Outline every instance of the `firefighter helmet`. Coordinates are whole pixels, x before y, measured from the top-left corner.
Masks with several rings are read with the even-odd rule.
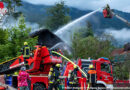
[[[50,71],[53,71],[53,68],[50,68]]]
[[[24,67],[23,65],[21,68],[21,71],[25,71],[26,69],[25,65]]]
[[[28,45],[28,43],[26,42],[24,42],[24,45]]]
[[[91,64],[89,66],[90,69],[95,67]]]
[[[61,67],[61,65],[60,64],[56,64],[56,67]]]

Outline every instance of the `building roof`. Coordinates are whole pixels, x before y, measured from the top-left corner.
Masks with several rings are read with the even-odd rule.
[[[124,49],[122,48],[118,49],[116,49],[112,51],[111,55],[113,56],[122,54],[124,51]]]
[[[57,44],[57,43],[62,42],[63,42],[60,38],[47,29],[42,29],[38,30],[30,34],[30,37],[34,37],[38,36],[38,44],[44,46],[46,46],[50,48]]]

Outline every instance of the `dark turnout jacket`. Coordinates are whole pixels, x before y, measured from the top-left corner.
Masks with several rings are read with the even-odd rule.
[[[88,72],[88,82],[91,83],[96,83],[97,78],[97,74],[96,76],[97,73],[96,70],[92,69],[91,68]]]

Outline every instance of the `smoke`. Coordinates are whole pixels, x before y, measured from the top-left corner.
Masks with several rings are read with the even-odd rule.
[[[105,32],[110,34],[120,43],[124,44],[128,42],[130,42],[130,29],[124,28],[120,30],[115,30],[117,29],[108,28],[110,29],[105,29]]]
[[[40,29],[40,27],[38,23],[25,22],[27,27],[31,27],[31,32],[34,32]],[[42,28],[43,28],[43,27],[42,26]]]
[[[18,25],[19,19],[20,18],[16,19],[12,16],[6,16],[1,23],[2,27],[2,28],[6,29],[7,28],[11,28],[15,26],[17,27]],[[31,28],[31,32],[33,32],[39,29],[40,27],[38,23],[33,23],[26,21],[25,22],[27,28]]]

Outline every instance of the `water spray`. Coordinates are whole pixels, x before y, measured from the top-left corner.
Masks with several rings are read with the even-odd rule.
[[[54,33],[57,35],[62,34],[65,30],[71,27],[77,23],[78,23],[83,20],[92,15],[101,9],[101,8],[98,9],[85,15],[80,17],[80,18],[77,19],[71,22],[59,29]]]
[[[80,17],[73,21],[62,27],[55,32],[55,34],[61,38],[67,45],[71,45],[71,42],[70,33],[73,33],[75,29],[74,30],[74,26],[75,28],[80,25],[77,24],[81,24],[80,23],[85,21],[88,17],[94,14],[100,10],[102,8],[100,8],[96,10],[86,14]]]

